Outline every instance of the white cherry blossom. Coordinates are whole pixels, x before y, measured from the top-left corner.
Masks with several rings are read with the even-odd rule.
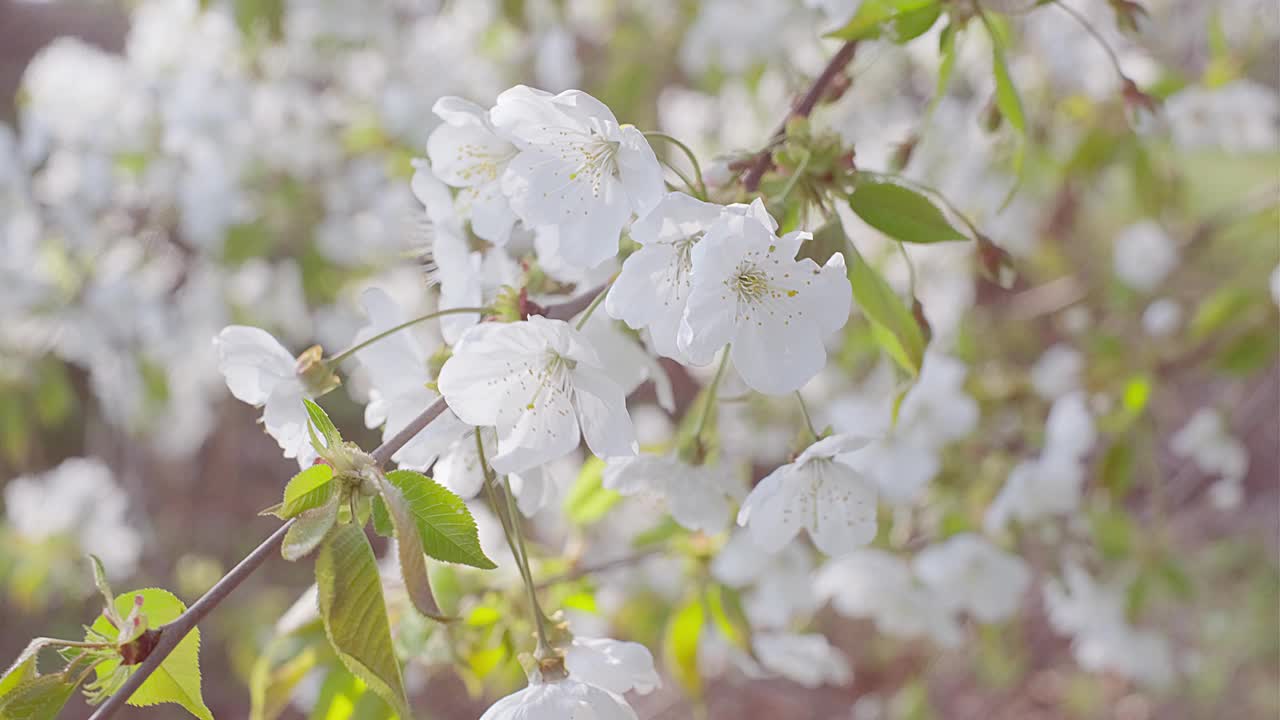
[[[632,691],[647,695],[662,684],[654,665],[654,660],[649,650],[642,644],[605,638],[575,637],[565,652],[565,665],[572,678],[619,695]]]
[[[668,193],[653,210],[632,225],[629,236],[643,247],[627,257],[605,301],[605,308],[609,315],[623,321],[633,329],[647,328],[655,351],[661,355],[681,361],[687,360],[677,341],[692,281],[692,250],[722,213],[738,208],[747,209],[745,205],[721,206],[701,201],[682,193]]]
[[[483,489],[484,475],[474,434],[479,433],[488,459],[497,453],[498,442],[495,429],[491,427],[480,427],[466,431],[449,445],[440,455],[433,468],[433,479],[465,499],[475,498]],[[507,473],[520,511],[527,516],[531,516],[543,508],[554,493],[554,488],[547,477],[544,468],[540,466],[527,469],[519,473]]]
[[[955,610],[967,612],[981,622],[996,622],[1010,618],[1017,610],[1031,579],[1030,572],[1020,558],[1002,550],[983,537],[972,533],[963,533],[923,549],[913,560],[914,573],[924,584],[933,590],[943,603]]]
[[[785,628],[798,618],[811,614],[818,606],[810,577],[813,567],[812,551],[799,542],[792,542],[777,553],[767,552],[754,542],[747,531],[738,529],[711,562],[712,576],[727,586],[741,590],[744,611],[753,628]]]
[[[480,720],[637,720],[637,715],[624,699],[601,688],[570,677],[554,681],[532,680],[526,688],[500,699],[481,716]]]
[[[427,386],[433,379],[430,374],[430,357],[434,350],[409,328],[385,337],[357,351],[355,357],[364,369],[370,385],[369,400],[365,410],[365,423],[368,428],[382,427],[382,439],[387,440],[404,428],[440,396]],[[401,448],[392,458],[405,468],[425,471],[467,428],[450,409],[446,411]],[[381,288],[368,288],[361,297],[369,323],[357,333],[352,343],[359,344],[408,320],[397,303]]]
[[[1176,457],[1191,459],[1202,472],[1229,481],[1243,481],[1249,466],[1248,451],[1241,441],[1231,435],[1222,414],[1210,408],[1202,408],[1196,412],[1170,440],[1170,448]]]
[[[1125,617],[1127,582],[1100,583],[1075,561],[1069,561],[1064,569],[1062,580],[1049,580],[1044,587],[1045,607],[1051,624],[1058,632],[1073,636],[1073,651],[1077,661],[1086,670],[1115,672],[1155,687],[1168,686],[1175,674],[1171,650],[1165,638],[1131,625]]]
[[[835,556],[849,552],[869,543],[876,535],[876,487],[873,481],[836,457],[864,446],[868,440],[854,435],[836,435],[815,442],[791,463],[778,468],[763,479],[746,498],[738,515],[738,524],[747,528],[755,542],[767,551],[777,552],[803,529],[807,530],[815,545],[824,553]]]
[[[721,465],[691,465],[673,456],[641,455],[636,457],[611,459],[606,467],[603,479],[604,486],[625,496],[646,496],[659,498],[669,514],[686,529],[714,534],[723,531],[731,518],[731,505],[742,497],[741,485],[727,468]]]
[[[718,350],[731,343],[731,358],[742,379],[753,389],[768,394],[784,394],[797,390],[826,365],[825,339],[845,325],[853,301],[842,254],[836,253],[821,268],[810,259],[795,260],[801,244],[812,235],[797,231],[780,238],[775,233],[776,225],[758,199],[745,213],[725,213],[692,249],[693,276],[678,344],[693,364],[709,364]]]
[[[756,633],[752,639],[755,654],[763,668],[811,689],[825,685],[844,686],[852,682],[853,674],[848,659],[821,634],[798,634],[774,632]]]
[[[495,127],[512,141],[518,151],[501,176],[501,186],[516,214],[530,227],[555,226],[558,231],[558,255],[570,264],[588,269],[615,256],[621,231],[633,215],[644,215],[658,203],[663,191],[662,172],[654,153],[641,132],[631,125],[620,125],[609,108],[582,91],[569,90],[556,95],[518,85],[500,94],[489,116]]]
[[[883,633],[900,637],[927,637],[945,647],[956,647],[962,638],[959,626],[954,616],[938,595],[918,581],[905,561],[885,551],[870,549],[862,549],[830,561],[818,571],[814,583],[815,592],[822,601],[830,601],[835,610],[846,617],[872,619]]]
[[[1114,267],[1117,276],[1128,286],[1138,291],[1149,292],[1155,289],[1179,264],[1179,250],[1163,229],[1153,221],[1146,221],[1124,228],[1115,240]]]
[[[445,122],[433,131],[427,142],[427,153],[436,176],[446,184],[462,189],[458,201],[476,235],[497,245],[505,245],[510,238],[516,217],[502,191],[501,180],[507,165],[517,152],[515,146],[495,130],[485,109],[462,98],[447,96],[437,100],[431,110]]]
[[[74,538],[78,553],[94,553],[99,557],[110,574],[124,576],[132,574],[143,552],[143,538],[128,522],[128,496],[116,481],[110,468],[98,458],[75,458],[65,459],[57,466],[37,476],[21,475],[13,478],[4,485],[3,498],[8,521],[19,538],[38,543],[58,536]]]
[[[512,323],[484,323],[468,329],[454,346],[454,353],[441,369],[437,385],[450,406],[466,424],[497,427],[498,451],[489,461],[498,473],[517,473],[565,455],[578,446],[580,434],[592,451],[602,457],[635,455],[634,428],[626,409],[624,391],[607,375],[596,352],[580,333],[563,321],[534,316],[530,320]]]
[[[308,432],[308,418],[303,399],[312,397],[297,372],[298,361],[270,334],[259,328],[243,326],[227,326],[213,340],[218,356],[218,368],[233,396],[246,403],[263,408],[262,421],[267,431],[277,442],[287,458],[297,458],[302,465],[308,464],[314,455]]]

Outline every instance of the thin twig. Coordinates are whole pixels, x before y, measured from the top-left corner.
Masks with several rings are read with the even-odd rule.
[[[771,164],[772,149],[785,137],[787,121],[796,117],[807,117],[826,93],[828,86],[851,61],[856,51],[858,41],[849,41],[835,54],[807,92],[794,107],[778,128],[768,146],[759,153],[743,179],[744,187],[750,192],[756,191],[763,176]]]
[[[175,620],[158,628],[159,640],[148,656],[129,677],[122,686],[91,715],[89,720],[106,720],[112,717],[154,672],[190,631],[264,563],[267,557],[278,551],[283,542],[286,533],[293,523],[292,519],[285,523]],[[441,396],[399,432],[373,450],[370,455],[378,465],[382,465],[448,408],[446,401]],[[594,289],[574,300],[548,308],[545,316],[560,319],[571,318],[591,303],[608,285]]]
[[[591,565],[584,565],[564,573],[543,579],[535,583],[534,587],[539,590],[548,588],[558,584],[572,581],[590,575],[637,563],[660,553],[666,548],[660,547],[654,547],[628,555]]]
[[[123,685],[92,714],[89,720],[106,720],[114,715],[189,633],[210,612],[216,607],[247,578],[260,567],[267,558],[278,550],[284,539],[286,533],[293,523],[292,519],[285,523],[175,620],[159,628],[160,638],[145,660],[128,678]]]

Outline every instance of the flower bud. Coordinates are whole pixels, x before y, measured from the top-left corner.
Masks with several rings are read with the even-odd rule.
[[[302,382],[308,394],[312,397],[320,397],[338,386],[342,382],[329,366],[323,361],[323,348],[319,345],[313,345],[297,356],[295,367],[295,374]]]
[[[909,163],[912,156],[919,142],[919,137],[913,133],[903,142],[897,145],[890,159],[890,168],[893,172],[898,173],[902,172]]]

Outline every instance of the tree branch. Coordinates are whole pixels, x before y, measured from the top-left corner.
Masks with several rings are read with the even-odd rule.
[[[105,720],[113,716],[177,646],[186,635],[263,564],[268,557],[278,551],[288,530],[295,520],[290,519],[247,556],[207,592],[175,620],[158,628],[159,640],[146,658],[119,689],[93,713],[89,720]],[[372,451],[371,455],[379,465],[383,465],[399,450],[447,409],[447,405],[443,398],[439,398],[402,430]]]
[[[826,92],[831,83],[853,59],[858,43],[856,40],[845,43],[831,59],[806,93],[782,122],[774,134],[767,147],[758,154],[743,179],[744,187],[750,192],[757,191],[763,175],[771,166],[772,149],[785,137],[787,121],[795,117],[808,117]]]
[[[116,713],[175,648],[190,631],[264,563],[268,556],[278,551],[293,520],[285,523],[175,620],[158,628],[159,640],[150,653],[119,689],[91,715],[90,720],[106,720]],[[380,467],[449,407],[442,396],[435,401],[399,432],[373,450],[370,454]],[[569,319],[587,307],[608,285],[604,285],[594,289],[575,299],[547,308],[545,316],[560,319]]]

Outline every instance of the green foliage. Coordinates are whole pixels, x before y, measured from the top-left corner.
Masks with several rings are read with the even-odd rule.
[[[860,218],[876,229],[899,241],[914,243],[929,243],[968,240],[966,236],[954,227],[934,204],[922,194],[893,182],[861,178],[849,199],[849,206]]]
[[[199,663],[200,631],[194,627],[127,701],[134,707],[146,707],[163,703],[176,703],[201,720],[212,720],[213,716],[202,699]],[[162,589],[150,588],[121,594],[115,599],[114,608],[119,615],[127,615],[134,607],[135,596],[142,596],[142,608],[151,627],[158,627],[177,619],[186,609],[185,604],[170,592]],[[94,668],[100,680],[111,676],[120,666],[121,660],[117,658],[102,661]],[[92,632],[110,638],[117,636],[117,629],[104,617],[99,617],[92,626]],[[135,670],[135,666],[126,670],[129,674]]]
[[[7,693],[0,696],[0,720],[54,720],[75,691],[75,682],[61,673],[33,677],[17,685]]]
[[[294,519],[293,524],[286,533],[282,546],[282,557],[292,562],[308,555],[320,545],[337,521],[341,504],[339,495],[332,494],[326,504],[302,513]]]
[[[333,481],[333,468],[327,464],[321,463],[312,466],[296,474],[286,486],[282,503],[264,512],[285,519],[297,516],[303,512],[325,505],[337,492],[337,486]]]
[[[925,33],[935,24],[941,13],[941,6],[938,0],[864,0],[852,19],[844,26],[828,34],[827,37],[845,40],[875,39],[885,37],[897,43],[905,43]]]
[[[432,592],[424,554],[424,543],[418,529],[418,514],[412,510],[401,489],[392,483],[384,476],[379,475],[379,491],[392,523],[397,541],[397,556],[406,591],[415,607],[424,616],[435,619],[444,619]]]
[[[294,647],[293,638],[281,637],[274,640],[257,660],[250,676],[251,720],[274,720],[287,709],[296,687],[319,665],[321,654],[318,648],[309,646],[298,649]]]
[[[325,411],[312,400],[304,398],[303,402],[306,408],[310,422],[308,430],[311,434],[313,444],[318,452],[323,452],[326,448],[331,449],[339,447],[342,442],[342,437],[334,424]],[[317,442],[316,431],[320,433],[323,443]]]
[[[913,375],[918,374],[923,360],[925,341],[921,330],[909,308],[897,295],[881,274],[869,265],[860,253],[850,244],[848,250],[848,273],[854,299],[872,326],[876,341],[899,365]]]
[[[700,697],[702,693],[702,680],[698,667],[698,646],[706,621],[702,597],[695,597],[673,612],[669,619],[663,635],[663,644],[665,663],[669,671],[692,697]]]
[[[577,525],[586,526],[594,524],[603,518],[623,497],[618,493],[603,487],[603,472],[605,468],[604,461],[593,456],[587,459],[583,464],[576,481],[569,491],[564,502],[565,513],[569,520]]]
[[[429,556],[442,561],[462,564],[483,569],[493,569],[497,567],[484,553],[480,546],[475,521],[461,498],[420,473],[408,470],[396,470],[386,473],[387,480],[403,494],[406,507],[417,522],[423,551]]]
[[[316,573],[319,608],[327,636],[343,664],[405,718],[413,717],[406,700],[398,661],[395,655],[377,562],[363,528],[344,524],[334,531],[322,546],[316,560]]]

